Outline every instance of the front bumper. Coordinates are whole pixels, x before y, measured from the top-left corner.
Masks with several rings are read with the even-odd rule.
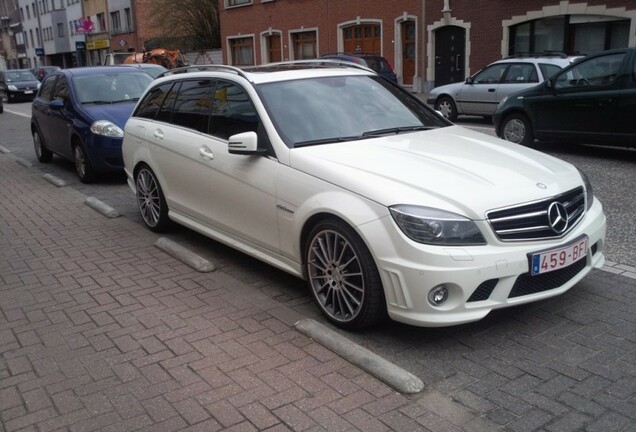
[[[369,245],[378,245],[372,250],[383,282],[389,316],[395,320],[413,325],[433,327],[455,325],[482,319],[493,310],[544,299],[564,293],[578,282],[594,267],[601,268],[604,262],[603,252],[606,229],[606,221],[600,201],[596,201],[579,224],[563,238],[539,241],[517,242],[501,242],[492,234],[487,238],[488,244],[483,246],[455,247],[443,247],[418,244],[406,239],[389,216],[363,227],[363,234],[369,241]],[[529,254],[565,245],[584,235],[589,237],[587,256],[563,270],[552,272],[541,277],[529,275]],[[442,284],[449,290],[448,300],[440,306],[433,306],[427,299],[431,289]],[[484,232],[493,233],[485,222],[480,226]]]

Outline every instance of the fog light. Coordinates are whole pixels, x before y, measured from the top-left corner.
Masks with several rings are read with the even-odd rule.
[[[430,290],[428,295],[428,299],[431,304],[435,306],[438,306],[444,303],[448,298],[448,290],[445,285],[439,285]]]

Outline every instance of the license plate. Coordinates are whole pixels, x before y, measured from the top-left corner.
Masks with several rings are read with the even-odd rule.
[[[560,248],[532,254],[531,259],[531,275],[537,275],[546,273],[564,268],[586,257],[588,244],[588,237],[586,236]]]
[[[34,92],[31,90],[26,90],[25,89],[24,94],[31,94]]]

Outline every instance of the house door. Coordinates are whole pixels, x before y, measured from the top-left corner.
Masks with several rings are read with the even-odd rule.
[[[414,21],[406,21],[402,23],[402,39],[403,43],[402,50],[402,69],[403,85],[412,85],[415,72],[416,42],[416,29]]]
[[[278,62],[282,61],[281,44],[281,38],[279,34],[273,34],[267,37],[268,62]]]
[[[435,31],[435,87],[451,83],[464,81],[465,77],[465,29],[455,26],[444,26]]]
[[[343,29],[344,48],[345,52],[354,53],[381,54],[381,29],[380,25],[372,24],[364,24],[362,25],[352,26]]]

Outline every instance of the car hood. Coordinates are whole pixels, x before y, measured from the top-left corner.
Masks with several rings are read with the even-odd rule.
[[[40,84],[39,81],[35,80],[33,81],[14,81],[6,83],[9,85],[14,85],[17,89],[22,90],[29,90],[27,89],[35,90],[37,89],[39,84]]]
[[[583,184],[577,169],[568,163],[545,154],[457,126],[451,126],[434,130],[356,141],[298,148],[291,151],[290,163],[293,168],[349,190],[383,205],[410,204],[438,208],[464,215],[476,220],[484,219],[486,211],[494,209],[553,196]]]
[[[102,120],[108,120],[123,129],[126,122],[129,118],[136,104],[135,100],[130,102],[123,102],[111,104],[96,105],[88,104],[82,105],[82,109],[93,121]]]

